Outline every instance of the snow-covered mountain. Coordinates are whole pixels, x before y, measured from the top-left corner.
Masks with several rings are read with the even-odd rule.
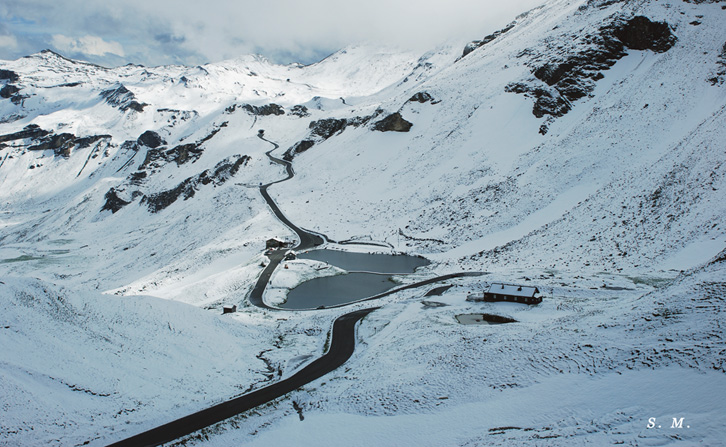
[[[305,430],[304,444],[337,443],[347,434],[329,426],[338,423],[359,436],[376,430],[396,444],[437,445],[513,444],[550,438],[553,445],[609,442],[715,442],[723,436],[723,404],[712,397],[725,389],[721,316],[725,292],[726,199],[726,7],[723,2],[550,0],[494,33],[422,53],[366,46],[348,47],[313,65],[275,65],[258,55],[194,67],[103,67],[72,60],[50,51],[0,63],[0,380],[0,443],[29,445],[105,444],[274,380],[270,371],[287,375],[324,349],[330,321],[345,310],[275,313],[248,306],[244,300],[260,272],[266,238],[295,236],[270,212],[257,187],[285,176],[264,154],[273,147],[257,134],[281,145],[277,155],[292,161],[297,176],[269,189],[282,210],[295,224],[327,235],[331,241],[372,239],[433,260],[416,278],[464,270],[489,271],[487,280],[536,283],[545,294],[544,304],[531,308],[466,302],[466,295],[481,288],[482,279],[460,279],[439,299],[446,307],[422,307],[419,292],[398,293],[360,324],[358,350],[347,366],[291,397],[310,414],[301,427],[289,402],[219,428],[208,443],[271,445]],[[455,324],[455,313],[488,310],[516,317],[517,325],[465,326]],[[272,279],[283,291],[308,276],[311,262],[298,261]],[[646,429],[649,418],[696,418],[692,430],[658,431]],[[237,304],[243,311],[223,318],[217,314],[223,304]],[[361,445],[381,444],[373,436]]]

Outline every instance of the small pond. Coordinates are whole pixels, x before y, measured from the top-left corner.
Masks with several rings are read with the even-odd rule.
[[[286,302],[279,307],[287,309],[314,309],[321,306],[326,307],[344,304],[356,301],[382,293],[391,289],[397,285],[392,280],[390,275],[386,275],[371,273],[351,273],[347,274],[317,278],[304,282],[293,289],[288,293]]]
[[[298,258],[315,260],[327,263],[348,271],[387,273],[398,274],[413,273],[416,268],[429,265],[430,261],[420,257],[405,255],[394,255],[380,254],[358,253],[334,250],[322,249],[298,254]]]
[[[325,262],[350,272],[346,274],[312,279],[297,286],[288,293],[286,302],[279,307],[287,309],[312,309],[340,305],[371,297],[390,290],[398,285],[391,277],[395,274],[413,273],[416,268],[430,264],[428,260],[423,258],[405,255],[394,255],[359,253],[355,253],[332,250],[315,250],[307,253],[300,253],[297,258],[304,259],[309,259]]]

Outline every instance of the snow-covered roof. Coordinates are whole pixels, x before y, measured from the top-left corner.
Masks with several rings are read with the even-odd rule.
[[[490,285],[487,293],[503,294],[505,295],[527,297],[533,297],[539,290],[535,287],[523,286],[515,285],[511,285],[496,283]]]

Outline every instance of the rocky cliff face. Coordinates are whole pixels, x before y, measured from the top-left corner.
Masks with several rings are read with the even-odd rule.
[[[626,49],[641,50],[648,50],[661,53],[669,50],[678,40],[666,22],[654,22],[643,16],[636,16],[629,19],[615,18],[608,24],[600,28],[598,34],[589,34],[580,38],[577,46],[566,53],[560,53],[553,59],[541,54],[533,57],[532,70],[533,77],[542,82],[517,82],[508,84],[505,91],[522,94],[534,98],[533,115],[539,119],[547,115],[553,118],[560,117],[572,109],[572,103],[591,94],[595,87],[597,81],[603,78],[603,71],[608,69],[627,54]],[[541,133],[546,133],[547,129],[546,125],[541,128]]]

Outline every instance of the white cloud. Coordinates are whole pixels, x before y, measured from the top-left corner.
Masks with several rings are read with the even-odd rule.
[[[18,44],[16,37],[12,35],[0,35],[0,47],[11,49],[13,49],[17,48]]]
[[[419,49],[431,49],[452,39],[464,41],[478,39],[503,26],[518,14],[546,0],[447,0],[369,0],[355,4],[338,0],[278,0],[265,2],[258,0],[125,0],[119,3],[102,0],[2,0],[0,7],[0,26],[6,18],[8,30],[18,38],[19,51],[39,51],[52,44],[59,52],[84,54],[95,61],[132,62],[147,64],[181,63],[192,64],[217,61],[254,52],[262,53],[277,62],[309,62],[347,45],[362,42],[384,43]]]
[[[76,39],[60,34],[56,34],[52,36],[51,42],[60,52],[79,53],[95,56],[103,56],[107,54],[113,54],[121,57],[125,56],[124,50],[121,44],[117,42],[107,42],[97,36],[86,35],[80,38]]]

